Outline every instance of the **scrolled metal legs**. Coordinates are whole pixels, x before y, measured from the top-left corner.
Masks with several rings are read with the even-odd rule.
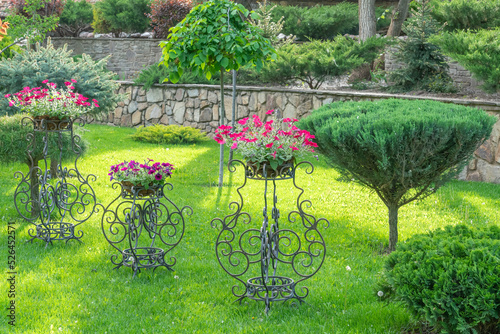
[[[164,190],[172,190],[172,184],[166,184],[153,193],[146,196],[138,195],[144,189],[136,186],[133,192],[129,192],[119,183],[114,183],[112,187],[120,189],[120,195],[113,200],[105,209],[102,205],[103,211],[101,225],[103,234],[109,244],[119,252],[111,257],[111,261],[117,269],[123,266],[133,269],[133,277],[143,269],[163,267],[171,271],[176,262],[176,257],[165,258],[167,254],[180,243],[185,231],[185,216],[193,214],[190,206],[184,206],[181,210],[164,194]],[[155,246],[160,244],[162,248]]]
[[[297,287],[300,283],[316,274],[324,262],[326,251],[324,240],[318,228],[320,224],[326,229],[330,224],[325,218],[317,219],[303,210],[310,207],[310,200],[300,200],[304,190],[297,186],[295,176],[298,166],[306,165],[306,174],[312,174],[313,166],[307,162],[302,162],[284,169],[286,173],[269,178],[248,171],[248,167],[242,161],[232,160],[229,164],[229,172],[235,172],[237,163],[245,166],[245,181],[237,190],[239,197],[239,201],[232,202],[229,207],[236,211],[223,218],[216,218],[211,221],[212,227],[220,229],[215,246],[216,255],[220,265],[228,274],[240,282],[244,289],[237,285],[233,286],[232,292],[240,303],[247,298],[265,303],[265,313],[269,311],[272,302],[295,299],[302,303],[309,293],[308,287]],[[247,179],[261,180],[265,181],[263,219],[260,229],[250,228],[238,235],[237,226],[242,223],[247,225],[252,221],[248,213],[242,211],[244,202],[240,190],[246,185]],[[292,211],[288,215],[288,223],[300,222],[305,231],[301,234],[293,230],[280,227],[280,212],[277,206],[278,199],[276,181],[288,180],[292,178],[294,187],[300,192],[296,201],[297,209]],[[267,193],[269,183],[273,188],[272,197],[271,222],[268,217]],[[259,266],[260,275],[244,279],[245,274],[250,273],[253,266]],[[292,277],[277,275],[278,268],[290,273]]]

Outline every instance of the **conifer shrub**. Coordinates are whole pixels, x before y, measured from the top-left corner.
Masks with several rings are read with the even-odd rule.
[[[404,243],[400,243],[395,251],[387,258],[384,271],[379,282],[379,287],[389,299],[401,301],[411,312],[427,321],[442,333],[465,333],[496,334],[500,333],[500,228],[494,225],[480,228],[476,228],[461,225],[451,226],[425,234],[413,236]]]
[[[76,1],[72,0],[67,0],[65,4],[59,20],[59,25],[57,29],[58,33],[62,36],[78,37],[81,32],[89,28],[93,20],[93,12],[91,4],[85,0]]]
[[[398,211],[401,206],[430,195],[461,171],[471,158],[474,152],[491,133],[496,118],[479,109],[427,100],[403,100],[390,99],[371,102],[337,102],[323,106],[299,122],[298,127],[315,134],[319,152],[323,153],[333,167],[337,169],[345,179],[355,181],[375,191],[388,208],[389,228],[389,251],[394,250],[398,239]]]
[[[149,1],[147,0],[102,0],[95,4],[96,11],[94,13],[97,18],[93,25],[94,29],[98,29],[100,33],[106,33],[111,32],[116,37],[120,37],[121,32],[142,32],[146,31],[149,25],[149,21],[146,15],[150,12]]]
[[[453,86],[451,78],[447,71],[449,67],[446,61],[446,57],[442,53],[439,47],[430,40],[431,36],[439,32],[440,28],[438,24],[430,15],[432,8],[428,0],[415,0],[416,5],[416,9],[412,11],[412,16],[404,23],[403,30],[407,35],[406,39],[400,40],[398,50],[394,55],[395,59],[403,65],[400,69],[396,69],[388,74],[388,81],[392,84],[389,89],[394,92],[416,90],[423,90],[435,92],[455,92],[456,88]]]
[[[148,127],[138,127],[135,133],[131,136],[133,140],[139,141],[160,144],[188,144],[201,142],[209,140],[206,134],[202,132],[198,129],[186,126],[172,125],[165,126],[165,125],[156,124]]]
[[[432,40],[441,47],[444,53],[459,63],[463,67],[471,72],[476,79],[484,82],[482,88],[487,92],[494,92],[500,90],[500,27],[493,30],[480,30],[476,32],[469,31],[445,32],[439,35],[434,36]]]
[[[434,7],[431,15],[439,22],[444,25],[444,29],[447,31],[470,30],[476,30],[494,28],[500,26],[500,0],[455,0],[445,1],[435,0],[431,3]]]
[[[190,12],[193,7],[193,4],[191,0],[153,0],[150,4],[150,13],[146,15],[150,20],[150,25],[155,33],[155,37],[165,39],[169,33],[169,29],[184,19],[186,15]]]
[[[0,115],[11,115],[18,112],[16,108],[8,106],[8,100],[2,97],[6,94],[12,94],[20,91],[25,87],[41,87],[44,80],[56,83],[58,87],[65,87],[64,82],[73,79],[77,80],[74,91],[90,99],[96,99],[99,103],[100,107],[91,110],[91,114],[96,115],[106,114],[114,109],[121,96],[115,93],[119,86],[113,79],[113,73],[106,70],[107,57],[98,61],[93,61],[90,56],[83,54],[79,60],[73,60],[71,53],[66,47],[55,49],[49,40],[46,47],[38,45],[32,50],[17,54],[11,59],[0,61]]]

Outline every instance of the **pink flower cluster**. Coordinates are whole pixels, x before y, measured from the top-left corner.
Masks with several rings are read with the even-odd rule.
[[[263,122],[258,115],[252,115],[252,117],[239,120],[235,129],[228,125],[221,125],[215,132],[214,140],[221,144],[227,144],[232,149],[237,150],[248,160],[260,162],[268,160],[275,160],[286,161],[302,153],[309,152],[314,152],[314,148],[318,145],[311,140],[316,138],[307,131],[297,128],[294,123],[298,121],[297,119],[287,118],[280,120],[274,118],[267,121]],[[274,110],[269,110],[266,114],[275,116]]]
[[[166,177],[170,177],[174,169],[172,164],[166,163],[155,162],[151,159],[148,159],[148,161],[144,163],[137,162],[133,160],[129,162],[125,161],[119,164],[111,166],[108,175],[110,176],[110,180],[125,181],[129,181],[136,185],[146,186],[150,184],[163,184]]]
[[[80,94],[73,92],[75,88],[73,84],[77,82],[74,78],[69,81],[65,82],[66,90],[57,90],[57,85],[47,80],[42,81],[48,88],[36,87],[25,87],[19,92],[12,94],[6,94],[5,98],[9,99],[9,106],[17,106],[35,116],[46,114],[52,116],[62,114],[62,116],[72,116],[83,112],[90,107],[99,108],[98,101],[93,98],[92,102],[88,102],[89,99]]]

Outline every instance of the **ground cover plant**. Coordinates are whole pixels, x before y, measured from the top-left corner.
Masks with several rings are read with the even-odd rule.
[[[39,333],[61,332],[86,333],[163,333],[167,331],[201,333],[398,333],[411,327],[411,315],[399,304],[383,305],[373,289],[386,257],[378,252],[387,245],[386,209],[375,194],[353,183],[340,181],[336,171],[327,167],[323,157],[313,162],[316,168],[311,176],[301,171],[297,181],[313,204],[312,214],[330,219],[331,225],[323,234],[328,248],[324,267],[306,285],[311,289],[305,303],[297,307],[279,303],[273,304],[269,315],[265,317],[263,304],[245,300],[241,305],[235,304],[230,290],[234,282],[219,266],[214,253],[214,243],[218,232],[210,227],[209,221],[216,216],[222,217],[230,212],[228,205],[236,197],[236,189],[242,182],[242,172],[226,173],[223,188],[217,188],[219,145],[212,141],[194,145],[160,145],[133,141],[130,137],[135,129],[87,125],[83,136],[89,141],[88,152],[78,163],[83,174],[94,173],[98,178],[92,185],[100,202],[107,205],[118,194],[112,187],[107,174],[111,164],[125,160],[142,161],[149,158],[174,164],[175,168],[169,181],[175,186],[171,196],[176,203],[193,206],[194,214],[187,219],[186,235],[173,254],[177,259],[174,273],[161,268],[154,272],[145,270],[133,279],[130,268],[111,269],[112,248],[104,239],[97,214],[81,226],[84,233],[83,242],[56,243],[46,248],[43,242],[27,243],[29,225],[19,219],[12,202],[12,197],[18,181],[13,178],[14,171],[28,169],[19,163],[0,164],[0,222],[3,227],[0,231],[0,254],[7,254],[7,222],[14,222],[16,229],[16,327],[10,327],[5,319],[0,324],[0,332]],[[448,225],[464,224],[476,226],[500,225],[499,201],[500,185],[452,181],[425,200],[408,204],[399,211],[400,218],[408,222],[400,227],[400,240]],[[262,215],[262,183],[252,182],[245,188],[246,208],[255,218]],[[292,208],[296,193],[289,194],[287,181],[278,181],[279,207],[283,215]],[[4,278],[0,282],[0,304],[8,305],[8,282]],[[258,225],[260,220],[250,223]]]

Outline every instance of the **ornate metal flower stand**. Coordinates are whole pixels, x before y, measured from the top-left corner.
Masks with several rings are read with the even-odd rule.
[[[78,160],[82,153],[81,138],[74,131],[74,125],[85,126],[85,120],[81,119],[50,120],[46,119],[37,120],[27,117],[22,120],[23,126],[32,126],[34,130],[27,135],[27,157],[30,168],[26,175],[19,171],[13,175],[21,180],[15,191],[14,202],[18,213],[27,221],[36,226],[28,231],[31,243],[36,238],[46,242],[46,246],[53,241],[63,240],[68,241],[74,239],[79,241],[83,234],[82,230],[76,231],[77,226],[89,219],[94,211],[96,203],[96,197],[89,181],[95,182],[96,177],[89,173],[85,178],[77,168]],[[74,155],[74,166],[68,168],[62,166],[63,156],[68,154]],[[57,159],[57,171],[51,172],[48,160]],[[64,145],[63,137],[64,133],[68,133],[70,137],[70,146]],[[57,177],[51,174],[57,172]]]
[[[180,243],[185,231],[185,215],[192,215],[192,207],[185,206],[181,210],[164,194],[165,190],[171,191],[174,187],[169,183],[148,192],[141,186],[128,188],[119,183],[114,183],[113,188],[121,187],[120,195],[113,200],[104,210],[101,223],[103,233],[107,241],[118,251],[119,255],[112,255],[111,262],[116,265],[115,269],[125,266],[132,268],[135,276],[143,268],[153,268],[154,270],[162,265],[171,271],[176,262],[176,257],[171,257],[166,261],[165,256]],[[162,248],[154,247],[157,240],[167,247]]]
[[[325,218],[317,219],[303,210],[311,206],[310,200],[302,200],[303,189],[297,186],[295,176],[299,167],[303,165],[307,167],[305,172],[310,175],[313,171],[313,165],[308,162],[301,162],[297,164],[289,163],[281,166],[278,173],[272,171],[265,165],[259,170],[254,166],[249,166],[238,160],[231,160],[229,164],[230,173],[236,171],[236,164],[241,164],[245,169],[245,181],[237,190],[240,200],[230,203],[229,208],[237,211],[222,218],[216,218],[211,221],[212,228],[220,228],[215,247],[217,259],[224,270],[243,285],[244,292],[238,284],[233,286],[232,291],[240,303],[245,298],[265,302],[265,313],[269,311],[271,302],[296,299],[301,303],[309,293],[309,289],[303,286],[297,287],[300,283],[316,274],[324,262],[326,251],[326,247],[322,236],[318,229],[320,224],[327,228],[330,224]],[[247,180],[260,180],[265,181],[263,219],[261,229],[251,228],[239,233],[242,229],[241,224],[248,224],[252,221],[250,214],[242,211],[244,202],[241,191],[246,185]],[[277,181],[293,180],[293,189],[300,191],[296,201],[297,209],[289,213],[287,218],[290,224],[299,223],[305,230],[302,236],[297,232],[289,228],[285,228],[279,223],[280,213],[277,207]],[[269,210],[267,200],[267,190],[272,185],[272,206]],[[258,267],[255,271],[257,276],[246,278],[252,271],[254,264]],[[278,265],[281,270],[289,275],[278,275]],[[289,184],[286,191],[291,191]],[[270,210],[271,216],[271,222],[268,215]]]

